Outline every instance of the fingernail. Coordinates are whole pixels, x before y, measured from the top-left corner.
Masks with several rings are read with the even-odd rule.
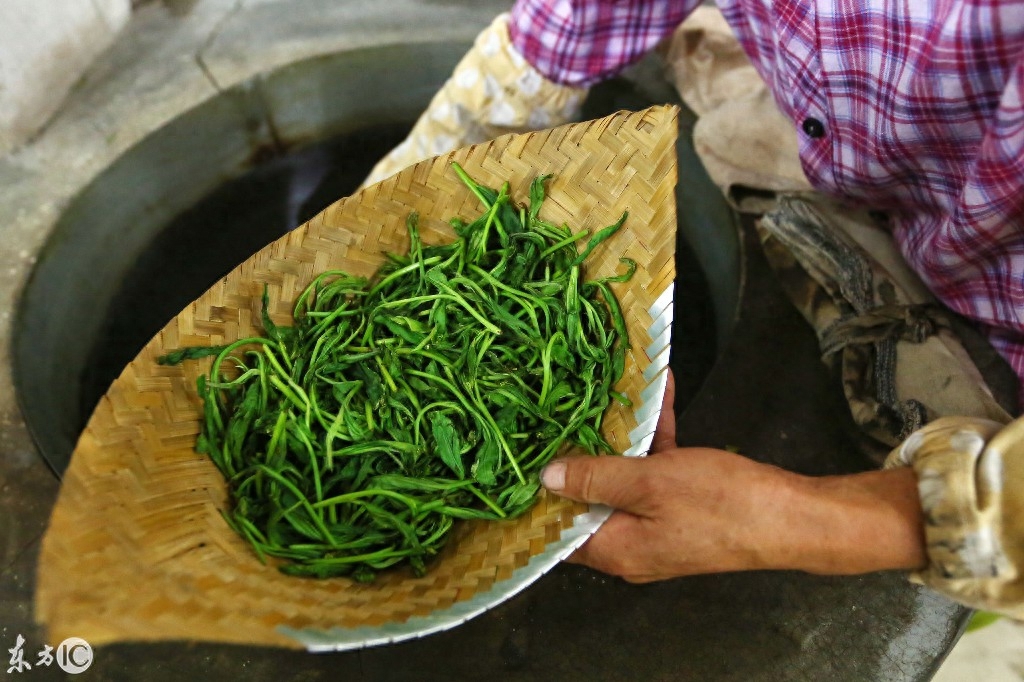
[[[545,488],[554,492],[559,492],[564,488],[566,475],[566,462],[555,461],[549,464],[543,469],[540,475],[541,482]]]

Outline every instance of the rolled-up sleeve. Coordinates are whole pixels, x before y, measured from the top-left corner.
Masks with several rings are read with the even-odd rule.
[[[1015,618],[1024,618],[1024,443],[1024,417],[1005,425],[977,418],[948,417],[934,421],[916,432],[890,454],[885,467],[911,466],[915,471],[925,520],[925,534],[929,564],[912,578],[956,601],[972,607],[997,612]]]

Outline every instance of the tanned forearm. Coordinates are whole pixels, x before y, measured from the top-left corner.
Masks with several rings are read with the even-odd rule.
[[[909,467],[850,475],[821,477],[790,476],[785,492],[778,501],[786,526],[775,539],[779,544],[764,558],[776,568],[792,568],[820,574],[856,574],[882,570],[919,569],[927,563],[921,510],[915,474]]]

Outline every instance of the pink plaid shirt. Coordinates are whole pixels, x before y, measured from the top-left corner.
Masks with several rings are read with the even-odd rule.
[[[892,214],[894,234],[904,257],[945,304],[986,327],[992,344],[1024,378],[1024,22],[1024,0],[719,0],[718,4],[759,73],[771,87],[777,103],[799,129],[800,156],[807,179],[821,191]],[[701,3],[697,0],[517,0],[510,18],[512,44],[547,78],[564,84],[589,85],[608,77],[649,51]]]

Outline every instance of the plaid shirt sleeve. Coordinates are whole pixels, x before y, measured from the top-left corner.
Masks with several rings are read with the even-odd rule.
[[[560,84],[586,87],[610,77],[651,50],[660,40],[670,35],[689,13],[700,4],[700,0],[517,0],[510,13],[509,32],[512,43],[527,60],[548,79]]]

